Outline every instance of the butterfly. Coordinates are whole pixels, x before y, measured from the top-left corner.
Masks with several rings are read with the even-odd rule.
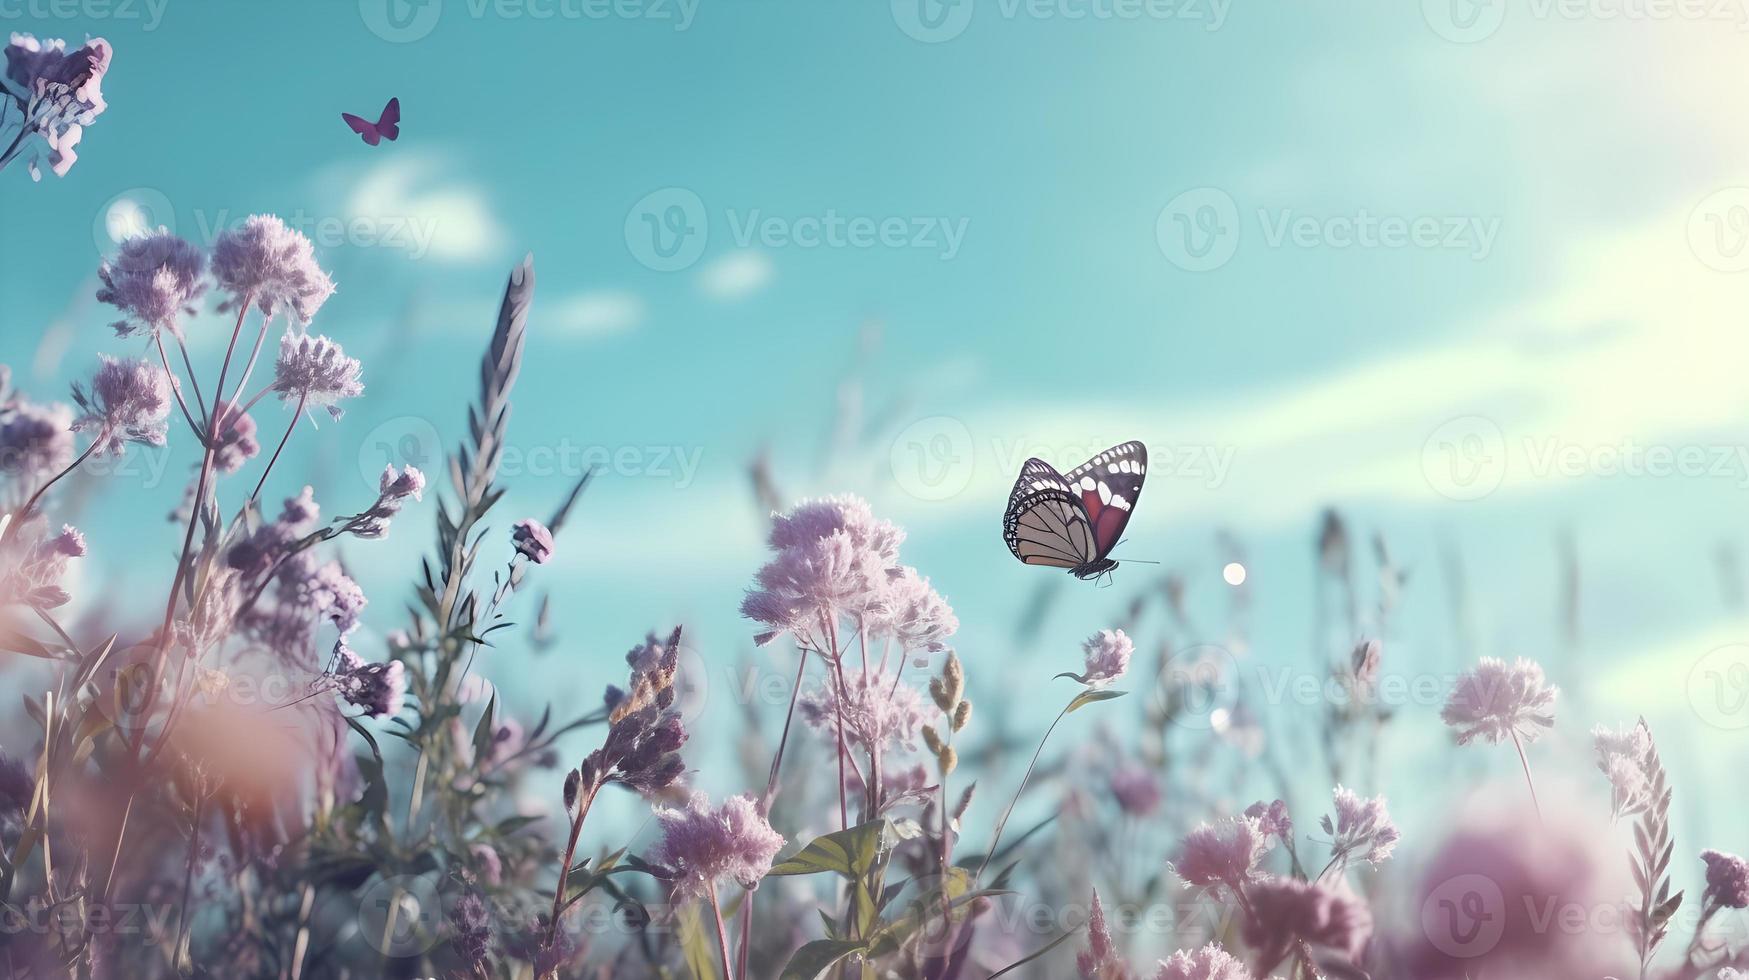
[[[376,146],[383,137],[393,141],[398,138],[398,125],[400,121],[400,109],[398,97],[389,99],[375,124],[350,113],[342,112],[342,118],[352,130],[358,133],[366,144]]]
[[[1064,568],[1083,581],[1113,570],[1119,563],[1106,557],[1118,541],[1136,506],[1146,473],[1147,451],[1143,443],[1131,440],[1101,453],[1064,475],[1042,459],[1030,458],[1024,463],[1009,499],[1003,526],[1004,539],[1012,553],[1024,563]]]

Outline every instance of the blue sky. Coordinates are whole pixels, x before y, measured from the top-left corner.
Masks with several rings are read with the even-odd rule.
[[[1462,554],[1479,652],[1543,658],[1576,699],[1556,741],[1581,750],[1590,725],[1645,715],[1704,777],[1741,762],[1749,713],[1708,707],[1709,675],[1749,662],[1749,622],[1722,600],[1715,555],[1739,544],[1749,462],[1743,422],[1749,154],[1741,8],[1664,16],[1613,3],[1263,5],[1085,0],[824,4],[785,0],[632,0],[604,5],[429,0],[425,3],[0,4],[0,28],[114,42],[109,104],[64,180],[0,174],[0,279],[8,295],[0,353],[23,387],[47,399],[118,347],[90,296],[100,255],[132,224],[165,224],[199,243],[252,212],[273,211],[307,230],[340,288],[314,326],[365,359],[367,394],[340,423],[300,432],[289,449],[333,514],[367,498],[383,449],[454,443],[505,272],[533,251],[540,283],[511,435],[523,462],[498,521],[548,511],[585,458],[611,462],[538,581],[555,594],[562,646],[542,662],[508,648],[486,670],[519,697],[594,698],[642,631],[683,619],[715,671],[751,650],[734,605],[762,556],[745,463],[765,444],[787,496],[856,491],[912,531],[905,553],[956,605],[974,692],[1044,710],[1031,678],[1074,666],[1077,639],[1109,623],[1161,570],[1131,564],[1109,591],[1066,581],[1037,647],[1014,649],[1013,625],[1046,572],[1017,565],[1000,544],[1000,512],[1019,461],[1035,452],[1066,469],[1107,444],[1143,438],[1157,463],[1121,551],[1183,573],[1204,622],[1218,623],[1229,598],[1221,529],[1245,545],[1255,658],[1307,665],[1313,540],[1321,507],[1337,504],[1364,535],[1382,531],[1411,577],[1388,657],[1406,675],[1460,668],[1441,549]],[[144,458],[88,516],[90,587],[112,597],[159,574],[177,531],[163,521],[193,455],[186,437],[169,458]],[[426,547],[429,503],[382,541],[345,550],[374,598],[372,625],[391,628],[415,545]],[[1584,658],[1558,663],[1559,535],[1579,542]],[[1448,759],[1444,736],[1425,705],[1390,750],[1409,774]],[[372,116],[391,95],[403,102],[402,138],[372,149],[345,129],[340,111]],[[1601,794],[1577,750],[1554,779]],[[193,327],[196,355],[218,355],[213,317]],[[848,405],[856,436],[822,452]],[[275,436],[285,419],[270,407],[256,414]]]

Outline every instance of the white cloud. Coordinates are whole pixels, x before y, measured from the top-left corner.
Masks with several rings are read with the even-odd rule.
[[[443,166],[433,157],[402,152],[389,155],[353,180],[343,206],[349,227],[339,230],[346,244],[387,246],[405,251],[412,257],[451,262],[472,262],[490,259],[507,238],[480,186],[442,175]]]
[[[754,251],[737,251],[718,258],[703,268],[700,273],[700,286],[707,295],[722,302],[743,299],[765,287],[773,277],[774,268],[769,258],[762,253]]]
[[[601,290],[580,293],[562,299],[547,312],[537,314],[538,318],[554,328],[578,336],[602,336],[624,332],[636,328],[643,320],[646,310],[644,302],[637,294],[621,291]]]

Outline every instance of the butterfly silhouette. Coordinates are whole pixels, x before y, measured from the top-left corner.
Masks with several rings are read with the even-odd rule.
[[[382,111],[378,120],[374,123],[351,113],[342,112],[342,118],[351,129],[359,134],[365,143],[371,146],[377,146],[383,137],[393,142],[398,137],[400,117],[400,107],[398,97],[389,100]]]
[[[1080,579],[1092,579],[1115,568],[1118,563],[1107,556],[1120,538],[1138,500],[1146,472],[1147,453],[1143,443],[1132,441],[1111,448],[1064,475],[1039,458],[1027,460],[1013,489],[1004,518],[1004,538],[1013,554],[1024,563],[1064,568]]]

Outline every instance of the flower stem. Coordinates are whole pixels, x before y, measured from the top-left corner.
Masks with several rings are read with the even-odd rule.
[[[274,465],[285,447],[302,416],[308,392],[300,395],[290,423],[263,471],[257,485],[249,498],[249,504],[253,504],[257,500]]]
[[[556,888],[546,944],[549,948],[555,943],[570,871],[585,818],[600,787],[598,783],[589,788],[587,794],[579,799],[577,813],[573,820],[564,852]]]
[[[733,972],[725,923],[722,913],[719,899],[713,885],[709,894],[709,903],[713,913],[721,956],[725,973],[725,980],[734,980],[735,975]]]
[[[771,804],[775,797],[784,753],[791,728],[809,651],[806,647],[801,646],[797,672],[780,740],[775,752],[765,793],[761,803],[762,815],[768,815]]]
[[[1524,748],[1520,737],[1516,730],[1512,732],[1512,741],[1518,753],[1533,803],[1539,822],[1543,822],[1543,814]]]
[[[21,527],[36,504],[47,490],[87,460],[104,441],[106,437],[106,433],[100,433],[89,446],[67,466],[39,487],[25,502],[0,536],[0,542]]]
[[[170,366],[160,332],[153,337],[164,369],[170,380],[170,386],[176,401],[188,425],[198,440],[204,444],[212,435],[204,432],[201,426],[197,425],[183,397],[180,385]]]
[[[1067,714],[1074,702],[1072,700],[1059,714],[1046,731],[1033,755],[1017,791],[996,826],[990,846],[985,854],[973,879],[974,883],[980,880],[982,874],[996,854],[999,841],[1004,829],[1028,783],[1045,746],[1052,732]]]

